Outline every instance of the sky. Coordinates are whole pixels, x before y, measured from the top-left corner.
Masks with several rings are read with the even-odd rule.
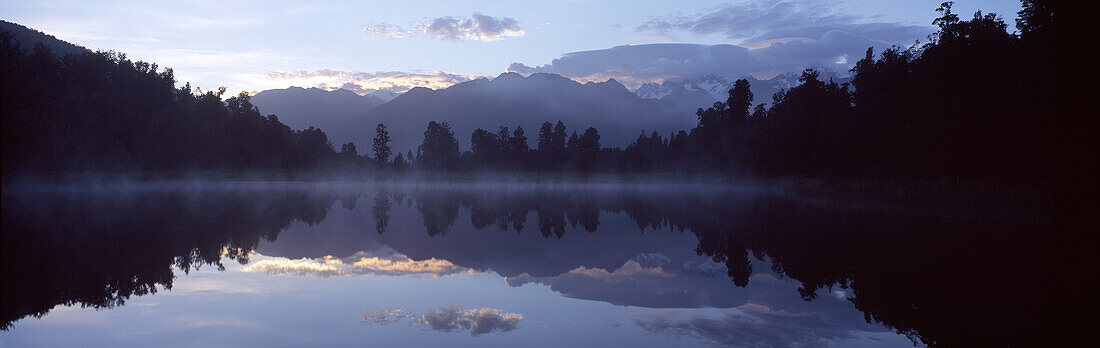
[[[149,61],[173,68],[178,81],[208,90],[223,86],[233,93],[295,86],[348,89],[363,94],[382,89],[400,93],[415,86],[440,88],[482,76],[493,77],[506,71],[555,73],[582,81],[601,81],[613,77],[633,89],[644,83],[695,77],[706,74],[765,77],[813,66],[843,71],[862,56],[867,47],[907,46],[935,31],[930,24],[940,1],[881,0],[809,1],[756,0],[716,1],[600,1],[578,0],[532,1],[337,1],[309,2],[184,0],[155,2],[37,0],[0,2],[0,18],[18,23],[85,47],[126,53],[131,59]],[[1000,14],[1012,30],[1020,3],[1009,0],[958,1],[954,10],[965,20],[977,9]]]

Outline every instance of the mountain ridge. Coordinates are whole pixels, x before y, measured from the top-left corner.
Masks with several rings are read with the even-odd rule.
[[[492,79],[481,78],[457,84],[438,90],[415,88],[388,102],[370,109],[331,132],[334,143],[353,142],[361,147],[370,143],[377,123],[385,123],[389,128],[395,153],[415,151],[421,140],[423,131],[429,121],[449,122],[462,149],[468,149],[470,133],[478,128],[494,131],[500,126],[523,127],[530,147],[535,148],[540,125],[545,122],[563,121],[570,132],[583,132],[584,128],[593,127],[600,131],[602,146],[625,146],[635,139],[640,131],[666,133],[687,129],[694,125],[695,117],[678,111],[674,104],[666,101],[648,100],[639,97],[615,80],[581,83],[557,74],[535,73],[525,77],[517,73],[505,72]]]
[[[276,114],[283,123],[296,130],[305,129],[311,126],[327,131],[341,125],[362,112],[385,102],[381,98],[371,95],[361,96],[349,90],[339,89],[330,91],[313,87],[308,88],[296,87],[291,87],[283,89],[274,89],[262,91],[251,97],[251,102],[264,114]]]

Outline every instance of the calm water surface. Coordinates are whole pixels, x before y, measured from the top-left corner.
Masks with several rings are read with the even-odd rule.
[[[713,185],[597,184],[558,185],[295,183],[145,183],[121,185],[5,188],[3,195],[2,293],[0,346],[526,346],[911,346],[915,343],[1023,343],[1042,305],[1033,295],[1042,284],[1019,279],[1045,267],[1033,258],[1051,224],[1043,210],[1009,204],[978,205],[854,200],[796,194],[782,190]]]

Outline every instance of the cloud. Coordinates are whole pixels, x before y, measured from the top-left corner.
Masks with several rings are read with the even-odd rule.
[[[575,52],[568,53],[546,65],[532,67],[519,63],[513,63],[506,70],[523,74],[539,72],[555,73],[582,81],[603,81],[609,78],[614,78],[632,88],[646,82],[661,82],[671,79],[691,78],[709,74],[740,76],[769,69],[769,65],[762,63],[746,48],[733,45],[667,44],[648,44],[644,45],[624,45],[607,49]]]
[[[393,40],[403,40],[413,35],[413,31],[405,30],[398,26],[387,23],[380,23],[376,24],[363,25],[362,30],[367,34]]]
[[[796,72],[806,68],[824,69],[843,75],[863,56],[868,47],[874,47],[876,53],[894,45],[889,42],[852,34],[839,30],[831,30],[815,38],[803,38],[771,41],[752,49],[742,46],[725,44],[713,45],[691,44],[650,44],[618,46],[606,49],[567,53],[547,64],[533,67],[520,63],[512,63],[506,70],[523,74],[529,74],[539,72],[559,74],[582,82],[601,81],[613,78],[632,89],[649,82],[661,84],[666,81],[677,81],[711,75],[734,79],[749,76],[765,79],[787,72]]]
[[[316,87],[329,90],[344,89],[363,95],[382,90],[398,93],[403,93],[415,87],[423,87],[435,89],[445,88],[455,84],[479,78],[479,75],[466,75],[449,73],[441,71],[427,72],[420,71],[412,72],[395,71],[385,72],[367,72],[322,69],[311,71],[279,72],[269,72],[252,78],[254,85],[267,86],[274,88],[281,88],[288,86]]]
[[[729,39],[739,40],[746,43],[785,38],[817,38],[830,31],[839,30],[852,34],[894,43],[911,42],[916,39],[922,38],[933,31],[932,27],[927,25],[913,25],[901,23],[863,22],[864,18],[846,13],[840,13],[832,7],[835,3],[823,1],[798,1],[758,0],[736,5],[727,5],[705,12],[690,15],[668,16],[649,20],[637,27],[635,31],[660,35],[666,35],[676,32],[685,32],[699,35],[720,34]]]
[[[757,57],[758,61],[765,62],[769,68],[765,71],[778,73],[799,70],[809,67],[823,67],[838,71],[844,71],[855,65],[856,61],[863,58],[867,48],[874,47],[877,53],[893,45],[892,43],[852,34],[838,30],[832,30],[824,33],[818,40],[796,40],[785,42],[775,42],[766,47],[752,51],[753,55]]]
[[[509,17],[495,17],[474,13],[471,18],[460,19],[449,16],[436,18],[420,25],[424,33],[441,40],[456,41],[474,40],[487,41],[497,41],[509,37],[523,36],[525,32],[518,26],[518,21]]]
[[[417,316],[404,309],[388,307],[380,310],[363,314],[362,319],[368,325],[385,325],[395,323],[405,318],[412,319],[411,324],[437,331],[446,332],[462,332],[469,331],[472,336],[476,336],[496,332],[507,332],[515,330],[519,321],[523,319],[523,315],[516,313],[507,313],[499,309],[485,307],[472,309],[464,309],[460,306],[451,306],[442,307]]]
[[[688,337],[702,340],[724,346],[767,347],[786,346],[832,346],[839,341],[847,341],[861,338],[861,330],[849,325],[836,325],[828,323],[815,316],[793,316],[775,315],[737,309],[724,311],[719,317],[695,315],[684,318],[677,317],[676,312],[658,312],[646,317],[634,318],[634,323],[642,329],[652,334],[666,335],[676,338]]]
[[[406,255],[394,252],[378,255],[374,255],[364,252],[359,252],[343,259],[330,256],[315,259],[307,258],[297,259],[273,258],[256,261],[243,269],[242,271],[272,274],[308,275],[322,277],[368,274],[393,275],[413,275],[439,277],[454,274],[474,273],[473,270],[455,265],[449,261],[433,258],[419,261],[410,259]]]
[[[690,15],[668,16],[649,20],[635,29],[640,32],[664,35],[683,33],[698,35],[720,34],[740,45],[659,44],[625,45],[606,49],[567,53],[547,64],[533,67],[520,63],[512,63],[506,70],[523,74],[538,72],[555,73],[582,81],[601,81],[612,77],[633,89],[648,82],[676,81],[714,75],[732,79],[748,76],[764,79],[780,74],[809,68],[826,69],[843,74],[861,58],[869,46],[877,52],[894,45],[908,45],[934,31],[932,26],[897,23],[869,22],[858,16],[836,12],[832,3],[821,1],[797,2],[765,0],[720,7],[706,12]]]
[[[395,40],[402,40],[410,37],[416,32],[420,32],[437,39],[456,42],[469,40],[490,42],[502,40],[509,37],[519,37],[525,34],[524,30],[520,28],[519,23],[516,19],[509,17],[494,17],[474,12],[470,18],[462,18],[451,16],[446,16],[425,20],[414,25],[415,30],[406,30],[399,26],[386,23],[367,24],[363,26],[363,31],[369,35]]]

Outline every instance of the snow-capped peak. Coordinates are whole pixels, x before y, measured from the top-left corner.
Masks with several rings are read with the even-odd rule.
[[[634,92],[640,97],[646,99],[660,99],[672,93],[672,90],[669,88],[665,88],[661,85],[654,83],[644,83]]]

